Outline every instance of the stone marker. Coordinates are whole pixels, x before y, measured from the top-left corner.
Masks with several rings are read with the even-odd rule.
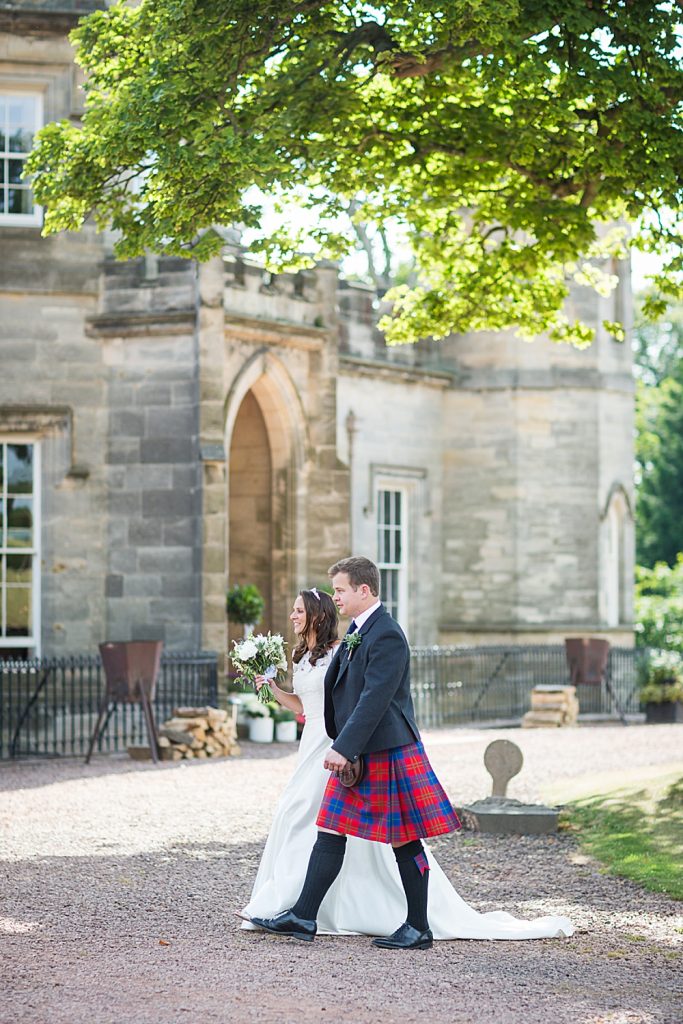
[[[523,764],[523,756],[519,747],[511,741],[505,740],[496,740],[489,744],[484,754],[484,764],[493,781],[491,796],[496,797],[506,797],[508,781],[520,772]]]
[[[484,754],[484,763],[492,779],[492,795],[457,810],[466,828],[494,834],[544,834],[556,831],[559,809],[526,804],[505,796],[509,780],[519,773],[523,764],[523,754],[517,745],[507,740],[496,740],[489,744]]]

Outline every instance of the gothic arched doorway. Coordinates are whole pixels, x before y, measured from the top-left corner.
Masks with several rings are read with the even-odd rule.
[[[228,584],[255,582],[266,598],[266,611],[258,631],[272,629],[289,637],[288,617],[293,599],[304,578],[307,561],[306,501],[308,468],[304,461],[306,429],[301,399],[285,365],[270,352],[261,350],[249,360],[235,379],[226,400],[225,413],[226,448],[229,452],[228,505]],[[236,638],[240,632],[230,625],[230,638]]]
[[[232,432],[229,460],[229,585],[253,583],[258,587],[266,601],[266,608],[258,631],[272,629],[272,461],[267,429],[261,408],[252,390],[248,390],[239,407]],[[242,628],[230,623],[230,641],[242,635]]]

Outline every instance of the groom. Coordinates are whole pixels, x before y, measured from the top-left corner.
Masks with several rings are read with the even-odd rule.
[[[348,835],[392,844],[407,903],[407,919],[391,936],[373,939],[374,944],[382,948],[427,949],[434,940],[427,921],[428,862],[420,839],[451,832],[461,826],[424,752],[414,714],[410,688],[410,651],[403,631],[379,601],[380,576],[376,565],[365,557],[349,557],[338,562],[329,569],[337,609],[353,621],[325,676],[325,724],[333,743],[325,756],[324,767],[331,772],[317,819],[318,836],[311,854],[303,888],[293,908],[269,919],[252,918],[253,923],[271,932],[312,942],[317,930],[316,918],[323,899],[341,870]],[[340,771],[363,756],[365,769],[362,779],[350,789],[339,782]]]

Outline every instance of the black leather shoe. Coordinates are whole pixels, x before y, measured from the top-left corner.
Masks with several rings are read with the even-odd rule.
[[[308,942],[312,942],[317,932],[317,926],[316,921],[299,918],[291,910],[287,910],[270,919],[263,919],[256,917],[250,918],[253,924],[271,933],[291,937]]]
[[[390,937],[380,937],[373,939],[373,944],[378,947],[389,949],[428,949],[432,947],[433,941],[433,934],[429,928],[422,933],[405,921]]]

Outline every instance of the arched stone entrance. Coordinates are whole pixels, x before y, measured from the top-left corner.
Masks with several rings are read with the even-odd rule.
[[[259,629],[272,629],[272,469],[270,447],[264,418],[254,392],[250,389],[242,400],[234,424],[229,453],[229,517],[228,544],[229,586],[236,584],[255,584],[265,598],[266,608]],[[241,633],[240,627],[230,624],[230,640],[238,638]]]
[[[288,631],[288,616],[292,599],[301,582],[306,559],[306,470],[303,457],[305,446],[305,418],[298,393],[284,366],[272,353],[261,351],[252,357],[235,380],[226,403],[226,450],[229,454],[228,475],[228,583],[256,583],[266,599],[266,612],[258,630]],[[230,638],[236,638],[242,632],[231,625]]]

